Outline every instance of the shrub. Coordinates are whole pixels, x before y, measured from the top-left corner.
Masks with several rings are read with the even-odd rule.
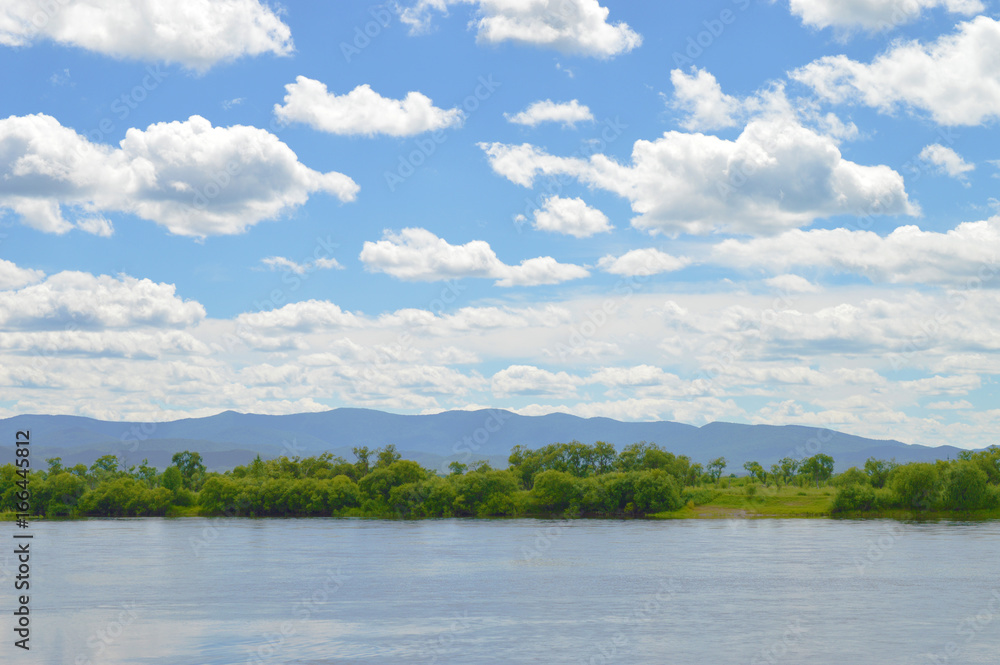
[[[969,461],[957,461],[949,468],[943,494],[944,506],[954,510],[973,510],[985,507],[990,497],[987,490],[988,477],[985,471],[976,463]]]
[[[679,509],[683,504],[676,481],[671,475],[661,469],[639,472],[635,482],[635,508],[641,513],[654,513]]]
[[[565,472],[553,470],[545,470],[535,475],[533,487],[531,493],[538,508],[544,511],[561,512],[566,510],[573,504],[579,505],[582,495],[581,486],[573,476]]]
[[[843,512],[872,511],[877,510],[883,507],[876,490],[869,485],[856,483],[847,485],[839,489],[832,502],[831,511],[835,513]]]
[[[927,463],[911,463],[897,467],[892,472],[888,481],[889,486],[896,494],[902,507],[914,508],[928,510],[933,506],[938,482],[938,473],[935,465]]]
[[[845,487],[851,485],[871,485],[871,481],[868,475],[863,471],[854,466],[844,472],[835,476],[831,480],[831,484],[840,487]]]

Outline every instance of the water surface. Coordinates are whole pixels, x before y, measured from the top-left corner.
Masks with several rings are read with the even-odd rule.
[[[33,523],[32,652],[17,655],[16,663],[74,664],[415,663],[934,663],[1000,663],[1000,522],[903,524],[890,521],[781,520],[653,521],[426,520],[417,522],[322,519],[146,519]],[[11,595],[11,556],[2,571],[4,595]]]

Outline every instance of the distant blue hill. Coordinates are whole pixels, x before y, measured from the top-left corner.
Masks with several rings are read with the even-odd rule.
[[[325,412],[284,415],[244,414],[228,411],[209,417],[159,423],[111,422],[75,416],[26,415],[0,420],[3,439],[11,441],[15,430],[30,429],[36,468],[48,457],[61,456],[64,464],[91,463],[101,455],[112,453],[134,465],[146,458],[159,469],[167,466],[173,453],[185,450],[200,451],[210,469],[222,470],[246,463],[258,454],[266,458],[285,454],[307,456],[329,451],[353,462],[352,448],[360,445],[374,449],[392,443],[406,457],[432,468],[443,468],[452,460],[467,462],[484,459],[504,468],[510,449],[516,445],[535,448],[556,442],[610,442],[619,450],[632,443],[646,440],[701,464],[723,455],[730,462],[726,471],[741,472],[744,461],[755,460],[767,466],[783,457],[801,458],[820,452],[833,456],[838,471],[863,464],[871,456],[905,462],[955,458],[961,449],[951,446],[929,447],[888,440],[876,440],[824,429],[794,425],[776,426],[716,422],[700,427],[673,422],[622,422],[606,418],[582,418],[566,414],[523,416],[502,410],[453,411],[430,415],[401,415],[366,409],[343,408]],[[0,447],[1,461],[11,459],[9,447]]]

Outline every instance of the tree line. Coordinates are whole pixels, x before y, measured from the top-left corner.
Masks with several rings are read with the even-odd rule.
[[[34,514],[52,517],[98,516],[154,516],[176,514],[279,516],[481,517],[538,515],[643,516],[706,502],[730,486],[745,486],[748,493],[758,486],[832,486],[837,488],[830,510],[839,514],[904,508],[915,510],[971,510],[1000,507],[1000,448],[964,453],[955,461],[903,464],[870,458],[863,469],[853,468],[834,476],[834,459],[822,453],[800,460],[786,457],[766,469],[756,461],[745,463],[746,477],[722,477],[729,463],[721,456],[703,465],[644,441],[618,451],[609,443],[584,444],[574,441],[530,449],[518,445],[511,451],[506,469],[495,469],[483,461],[468,465],[452,461],[448,473],[439,473],[406,459],[391,444],[377,449],[355,447],[353,463],[329,453],[304,458],[284,456],[268,460],[259,458],[224,473],[208,472],[199,452],[178,452],[162,473],[146,463],[128,467],[114,455],[103,455],[90,466],[64,467],[60,458],[47,459],[48,469],[33,475],[29,501],[23,502],[13,464],[0,466],[0,512],[17,512],[28,505]]]

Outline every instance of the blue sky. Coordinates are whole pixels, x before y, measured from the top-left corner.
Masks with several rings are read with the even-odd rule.
[[[356,405],[410,414],[495,406],[533,415],[558,411],[623,419],[816,425],[915,443],[978,447],[996,443],[1000,329],[1000,145],[995,138],[1000,99],[1000,8],[980,0],[745,0],[690,3],[645,3],[599,0],[414,0],[385,4],[181,0],[135,2],[125,15],[106,0],[27,1],[0,12],[0,383],[0,414],[70,413],[110,419],[166,420],[227,410],[281,414]]]

